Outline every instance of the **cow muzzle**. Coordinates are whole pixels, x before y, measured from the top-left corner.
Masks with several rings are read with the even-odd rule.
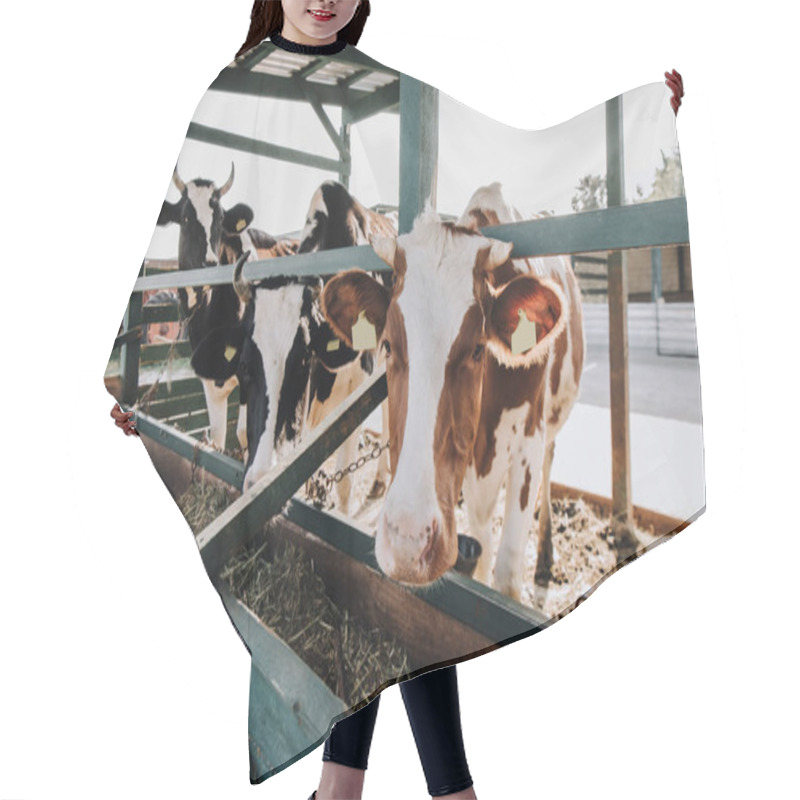
[[[453,526],[446,526],[438,510],[423,519],[416,513],[394,513],[384,511],[380,518],[376,539],[375,555],[381,570],[389,577],[396,581],[417,585],[429,584],[437,579],[455,564],[457,556],[457,538],[452,534]]]

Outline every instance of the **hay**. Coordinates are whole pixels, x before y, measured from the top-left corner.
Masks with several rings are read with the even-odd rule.
[[[553,553],[552,580],[543,606],[535,601],[536,592],[534,573],[537,558],[539,509],[535,515],[532,530],[526,545],[526,561],[522,603],[540,609],[550,618],[557,619],[578,600],[587,596],[599,582],[617,568],[618,561],[610,518],[598,512],[591,503],[580,497],[553,498],[551,512]],[[653,533],[634,524],[635,534],[644,545],[648,544],[656,538]]]
[[[364,699],[364,695],[391,678],[409,671],[407,652],[394,637],[384,635],[379,628],[367,628],[351,617],[347,610],[341,611],[328,596],[322,579],[314,572],[312,560],[299,548],[290,542],[276,546],[275,557],[269,561],[265,556],[266,542],[259,546],[251,545],[228,561],[221,573],[231,592],[247,606],[269,627],[277,633],[326,684],[336,694],[351,707]]]
[[[215,483],[200,481],[193,481],[188,488],[177,500],[177,504],[186,518],[195,536],[218,517],[232,501],[233,497],[231,491]]]

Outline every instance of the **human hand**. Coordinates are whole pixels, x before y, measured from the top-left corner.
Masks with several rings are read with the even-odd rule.
[[[124,431],[126,435],[133,435],[140,436],[139,432],[135,429],[135,420],[133,419],[134,411],[123,412],[118,403],[115,403],[111,410],[110,414],[115,420],[115,424]]]
[[[676,116],[681,103],[681,99],[684,94],[682,76],[673,68],[672,72],[664,72],[667,79],[665,82],[673,92],[673,97],[669,99]]]

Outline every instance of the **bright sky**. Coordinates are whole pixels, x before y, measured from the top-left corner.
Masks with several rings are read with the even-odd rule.
[[[459,216],[474,191],[481,185],[500,180],[507,200],[525,214],[547,209],[559,214],[573,213],[570,202],[581,176],[605,173],[604,103],[546,130],[532,131],[506,126],[440,91],[438,182],[438,211]],[[321,182],[338,174],[186,139],[177,162],[183,181],[203,176],[221,185],[228,177],[232,160],[237,168],[233,186],[224,199],[226,208],[243,201],[254,209],[254,226],[274,235],[297,231],[302,227],[312,194]],[[305,103],[207,91],[192,118],[199,123],[334,159],[338,154],[311,107]],[[660,150],[669,155],[677,145],[675,118],[669,102],[670,89],[661,81],[627,91],[623,96],[626,197],[635,197],[637,183],[648,195],[657,169],[662,165]],[[351,127],[352,172],[349,190],[365,205],[398,203],[399,167],[399,114],[382,113]],[[177,258],[178,226],[155,229],[147,254],[150,258]],[[337,131],[340,123],[340,109],[334,106],[324,106]],[[166,199],[175,202],[180,195],[171,181]]]

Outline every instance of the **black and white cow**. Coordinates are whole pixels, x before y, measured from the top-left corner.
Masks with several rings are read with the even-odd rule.
[[[245,309],[242,318],[242,330],[220,339],[209,350],[211,358],[218,360],[226,349],[241,347],[240,367],[246,388],[248,457],[243,487],[245,491],[270,470],[275,454],[279,457],[305,430],[316,426],[374,370],[374,355],[353,350],[335,336],[319,309],[319,297],[324,281],[318,277],[272,277],[251,283],[241,280],[244,259],[239,259],[234,274],[234,288]],[[396,226],[392,219],[367,209],[338,182],[326,180],[316,191],[311,202],[297,252],[302,253],[366,244],[370,235],[396,236]],[[352,460],[357,446],[357,432],[340,449],[338,457],[340,467]],[[380,458],[378,478],[372,492],[381,492],[388,482],[388,459]],[[339,506],[345,513],[348,509],[350,492],[349,480],[342,480],[337,486]]]
[[[240,203],[227,210],[222,207],[221,199],[231,188],[234,178],[234,167],[232,162],[230,177],[218,188],[210,179],[198,178],[184,183],[175,167],[172,180],[182,195],[176,203],[164,201],[157,225],[177,224],[180,228],[178,262],[180,271],[233,263],[246,251],[252,259],[263,259],[294,251],[299,242],[290,240],[279,241],[262,231],[249,227],[254,213],[248,205]],[[243,304],[230,284],[209,286],[178,288],[179,301],[192,351],[191,366],[202,382],[209,416],[211,442],[221,451],[225,447],[228,397],[239,381],[237,351],[229,349],[219,353],[214,348],[202,347],[204,341],[219,338],[222,332],[230,332],[241,344]],[[237,426],[237,437],[243,449],[247,448],[246,429],[246,401],[240,388],[241,401]]]

